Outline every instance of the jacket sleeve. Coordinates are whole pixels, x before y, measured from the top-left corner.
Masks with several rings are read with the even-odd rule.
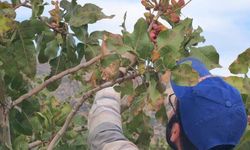
[[[115,92],[113,88],[109,87],[97,92],[95,98],[94,103],[89,113],[88,120],[88,125],[89,133],[88,140],[89,146],[91,150],[138,150],[138,149],[132,142],[128,141],[124,135],[123,136],[122,128],[120,110],[120,93]]]

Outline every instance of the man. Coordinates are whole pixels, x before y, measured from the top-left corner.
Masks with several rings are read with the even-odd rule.
[[[247,125],[247,117],[240,93],[235,88],[228,84],[219,77],[214,77],[199,60],[192,58],[186,58],[178,62],[178,65],[185,62],[190,61],[192,62],[192,68],[198,72],[200,76],[200,82],[196,85],[191,87],[185,86],[180,86],[171,81],[171,85],[174,92],[170,94],[171,90],[167,90],[169,102],[166,108],[169,121],[166,130],[166,137],[167,141],[172,148],[176,150],[230,150],[238,143]],[[90,148],[96,150],[137,150],[138,148],[132,143],[126,139],[122,133],[120,110],[120,94],[114,91],[113,88],[107,88],[98,92],[90,112],[88,125],[89,129],[89,138]]]

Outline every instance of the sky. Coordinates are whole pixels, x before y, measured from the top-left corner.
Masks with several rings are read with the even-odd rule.
[[[199,26],[203,27],[203,31],[202,35],[206,38],[206,42],[202,45],[213,45],[217,50],[220,56],[220,63],[222,66],[222,68],[212,70],[212,73],[219,75],[226,76],[230,75],[228,67],[237,57],[243,51],[250,47],[250,0],[193,0],[182,10],[182,18],[187,18],[185,17],[193,18],[193,22],[195,29]],[[112,19],[105,19],[98,22],[94,24],[89,26],[89,29],[93,31],[96,30],[105,30],[109,31],[113,33],[120,33],[121,29],[120,26],[123,21],[123,17],[125,12],[127,12],[126,26],[129,32],[133,32],[133,27],[136,21],[142,16],[145,11],[139,0],[78,0],[78,3],[84,4],[85,3],[93,3],[101,7],[106,15],[110,15],[114,14],[116,16]],[[30,16],[30,10],[23,8],[17,9],[17,19],[21,20]],[[51,6],[47,6],[45,11],[51,9]],[[46,1],[50,3],[50,0],[43,0]],[[47,13],[43,14],[47,16]]]

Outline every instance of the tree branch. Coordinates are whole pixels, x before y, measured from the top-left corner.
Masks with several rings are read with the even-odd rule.
[[[9,117],[8,100],[6,99],[5,90],[5,84],[2,75],[0,71],[0,143],[3,145],[10,147],[12,147],[11,138],[10,130]]]
[[[43,142],[39,140],[38,140],[36,141],[35,141],[31,143],[28,144],[28,148],[31,149],[36,147],[42,144],[43,144]]]
[[[9,107],[11,108],[17,105],[26,99],[34,95],[44,89],[46,86],[55,81],[62,78],[63,77],[67,75],[75,72],[90,65],[94,63],[100,59],[102,55],[98,55],[87,62],[80,64],[72,68],[66,70],[58,74],[53,76],[47,80],[43,83],[33,89],[27,93],[21,96],[12,102],[11,106]]]
[[[53,148],[66,131],[73,118],[83,103],[92,95],[98,91],[107,87],[109,87],[114,85],[118,83],[122,83],[122,82],[127,80],[132,79],[140,75],[141,74],[135,73],[131,74],[130,74],[111,82],[106,82],[103,84],[91,90],[90,90],[83,95],[82,98],[71,111],[67,117],[63,126],[62,127],[56,134],[50,143],[47,149],[48,150],[52,150]]]
[[[14,9],[17,9],[22,6],[28,8],[32,9],[32,7],[29,3],[29,0],[25,0],[24,2],[19,4],[14,7]]]
[[[42,17],[38,17],[39,20],[45,23],[45,25],[54,31],[61,34],[66,35],[70,34],[74,36],[76,35],[74,33],[70,33],[66,31],[65,32],[65,28],[64,30],[61,26],[61,28],[57,26],[54,26],[51,24],[42,19]]]
[[[150,32],[152,28],[154,23],[156,22],[154,21],[157,21],[159,17],[163,14],[162,11],[158,11],[157,15],[154,17],[149,26],[147,31]]]

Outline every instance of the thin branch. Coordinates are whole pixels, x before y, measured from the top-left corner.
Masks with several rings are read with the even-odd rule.
[[[184,4],[183,6],[176,9],[174,10],[177,11],[178,11],[188,5],[192,0],[189,0],[186,4],[185,2],[185,6]]]
[[[35,141],[31,143],[28,144],[28,148],[31,149],[32,149],[45,143],[47,143],[40,140],[36,140],[38,141]],[[75,127],[73,130],[76,132],[80,132],[88,130],[87,129],[86,125],[82,125],[82,126]]]
[[[135,73],[131,74],[130,74],[111,82],[107,82],[91,90],[90,90],[83,95],[82,98],[71,111],[67,117],[63,126],[62,127],[56,134],[50,143],[47,149],[48,150],[52,150],[53,148],[66,131],[73,118],[83,103],[92,95],[98,91],[107,87],[113,86],[114,85],[118,83],[122,83],[122,82],[127,80],[132,79],[140,75],[141,74]]]
[[[248,123],[250,126],[250,115],[248,115]]]
[[[44,20],[43,21],[42,17],[38,17],[39,20],[45,23],[45,25],[49,27],[51,29],[58,33],[60,33],[64,35],[66,35],[70,34],[74,36],[76,35],[74,33],[70,33],[66,31],[62,28],[60,28],[56,26],[54,26],[50,24]]]
[[[43,144],[43,142],[39,140],[38,140],[36,141],[35,141],[31,143],[28,144],[28,148],[31,149],[36,147],[42,144]]]
[[[24,2],[19,4],[14,7],[14,9],[18,9],[20,7],[24,7],[32,9],[32,7],[29,3],[29,0],[25,0]]]
[[[154,22],[158,20],[158,18],[164,13],[162,11],[158,11],[157,15],[154,17],[153,18],[153,19],[150,24],[148,28],[147,32],[150,32],[152,28],[154,23],[156,23]]]
[[[101,57],[101,55],[98,55],[87,62],[80,64],[72,68],[70,68],[58,74],[53,76],[47,80],[43,83],[33,89],[27,93],[21,96],[14,101],[12,103],[10,107],[12,108],[13,107],[17,105],[26,99],[34,95],[44,89],[46,86],[55,81],[62,78],[63,77],[69,74],[76,72],[81,69],[86,67],[98,61]]]
[[[76,132],[80,132],[88,130],[87,129],[86,125],[81,125],[83,126],[79,126],[72,129]]]

